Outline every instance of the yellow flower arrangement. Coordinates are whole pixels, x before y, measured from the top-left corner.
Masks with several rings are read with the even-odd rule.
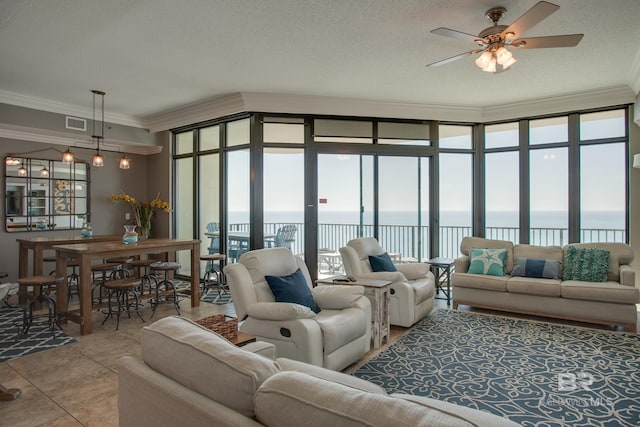
[[[131,208],[134,215],[135,222],[140,230],[140,234],[144,237],[148,239],[151,226],[151,220],[154,214],[155,210],[162,210],[167,213],[171,211],[169,202],[159,198],[160,193],[152,200],[148,202],[144,201],[139,202],[134,198],[121,191],[121,194],[112,194],[108,196],[113,202],[122,202],[128,204]]]

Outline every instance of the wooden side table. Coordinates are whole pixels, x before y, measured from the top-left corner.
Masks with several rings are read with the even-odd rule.
[[[237,337],[233,339],[229,340],[229,341],[239,347],[241,347],[247,344],[252,342],[256,342],[256,337],[247,334],[242,332],[238,331]]]
[[[390,286],[393,281],[386,280],[364,279],[358,279],[352,282],[339,281],[340,279],[344,280],[346,276],[336,276],[318,280],[315,282],[319,284],[336,285],[357,285],[365,287],[365,294],[371,295],[374,302],[372,308],[372,332],[373,346],[376,350],[381,347],[384,339],[389,344],[390,330]]]
[[[442,292],[445,296],[444,298],[435,296],[436,299],[442,299],[447,301],[447,306],[450,306],[451,300],[451,273],[454,267],[454,260],[450,258],[436,257],[427,261],[434,273],[436,285],[436,294]],[[442,287],[446,285],[446,289]]]

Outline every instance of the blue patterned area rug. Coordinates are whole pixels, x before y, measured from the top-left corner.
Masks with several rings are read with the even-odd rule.
[[[218,299],[218,291],[214,288],[215,289],[209,289],[207,293],[201,296],[200,300],[203,302],[211,303],[219,305],[227,304],[232,302],[230,293],[228,291],[222,293]],[[185,294],[190,294],[190,283],[185,281],[175,281],[176,287],[177,290]]]
[[[16,308],[0,307],[0,362],[2,362],[26,355],[77,342],[76,340],[60,330],[56,328],[54,338],[46,323],[37,322],[32,325],[26,336],[19,336],[22,319],[22,309]]]
[[[224,292],[219,296],[217,289],[210,289],[207,294],[201,297],[201,301],[221,305],[231,303],[231,296],[229,292]]]
[[[390,393],[397,392],[424,396],[487,411],[527,426],[640,426],[640,336],[636,334],[615,332],[568,326],[453,310],[436,310],[407,333],[358,369],[354,375],[382,386]]]

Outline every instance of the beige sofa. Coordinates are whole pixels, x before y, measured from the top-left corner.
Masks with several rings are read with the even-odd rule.
[[[635,333],[637,322],[637,311],[636,304],[640,302],[640,291],[635,286],[635,272],[629,265],[633,259],[633,251],[630,246],[620,243],[593,243],[573,244],[564,247],[554,246],[543,247],[475,237],[465,237],[461,243],[461,256],[455,260],[455,271],[452,275],[453,299],[453,307],[457,308],[460,304],[470,306],[601,324],[622,326]],[[607,282],[590,282],[570,280],[562,281],[562,268],[569,246],[581,248],[599,248],[610,252]],[[506,275],[502,277],[467,273],[470,263],[470,248],[505,248],[507,252]],[[552,279],[511,276],[516,258],[534,258],[556,260],[560,263],[560,272],[559,279]]]
[[[282,358],[275,359],[274,346],[269,343],[259,342],[238,348],[216,334],[184,318],[168,317],[142,329],[142,361],[129,357],[120,360],[118,368],[118,387],[119,423],[121,427],[162,426],[257,426],[262,425],[283,427],[346,426],[516,426],[511,421],[485,412],[427,398],[398,394],[389,395],[379,386],[354,377],[305,363]]]

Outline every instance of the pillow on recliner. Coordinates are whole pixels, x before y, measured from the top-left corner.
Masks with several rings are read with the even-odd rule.
[[[384,271],[389,272],[396,272],[397,270],[390,257],[387,252],[383,252],[385,253],[375,256],[371,254],[368,258],[373,272],[380,272]]]
[[[293,273],[286,276],[264,276],[267,282],[274,295],[276,302],[283,302],[294,303],[308,307],[316,313],[322,311],[313,298],[304,276],[299,268]]]

